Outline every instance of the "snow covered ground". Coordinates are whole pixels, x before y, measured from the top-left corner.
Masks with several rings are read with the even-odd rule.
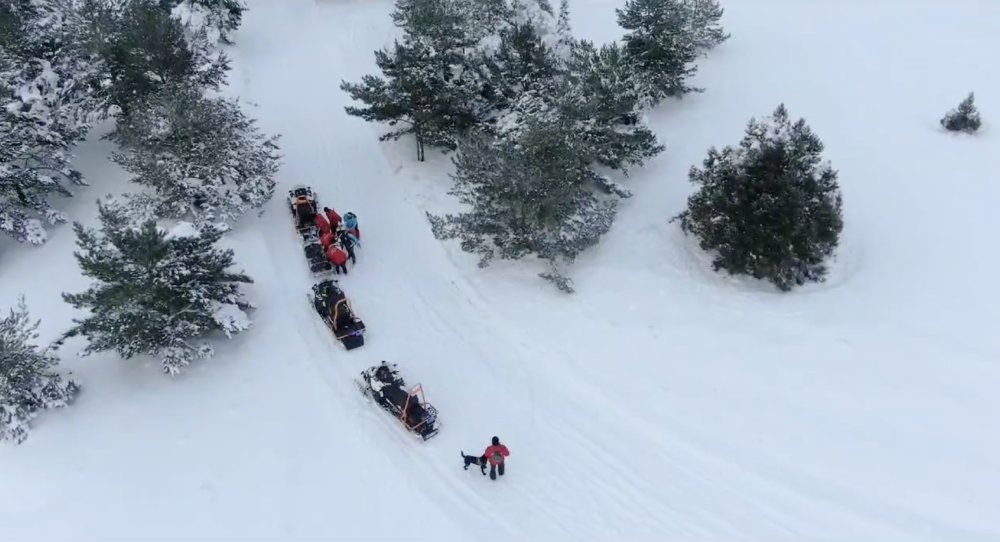
[[[561,295],[527,263],[500,263],[483,271],[455,245],[434,240],[423,212],[446,209],[447,157],[417,164],[411,142],[378,143],[378,129],[343,113],[349,99],[337,86],[375,70],[371,51],[392,41],[391,0],[254,0],[230,52],[236,60],[229,86],[268,133],[281,133],[284,158],[278,194],[261,216],[249,218],[225,239],[256,283],[247,290],[259,306],[252,331],[220,346],[217,357],[169,380],[156,367],[105,356],[75,360],[76,341],[63,354],[85,390],[73,408],[40,416],[24,445],[0,447],[0,540],[306,539],[511,540],[788,538],[984,540],[1000,538],[1000,399],[995,392],[1000,382],[1000,288],[996,280],[1000,154],[1000,79],[995,68],[1000,4],[987,1],[744,0],[728,2],[724,25],[733,37],[703,62],[696,83],[708,91],[661,107],[650,118],[667,151],[630,181],[634,192],[609,236],[573,269],[577,294]],[[806,120],[827,145],[826,155],[840,172],[846,227],[831,280],[784,295],[759,283],[720,276],[669,218],[681,211],[691,188],[685,174],[714,145],[736,144],[749,117],[767,115],[781,102]],[[371,332],[366,347],[347,353],[337,345],[304,301],[310,282],[281,195],[296,183],[308,183],[340,211],[356,211],[363,235],[358,264],[341,282]],[[0,244],[0,306],[9,306],[23,293],[47,340],[64,330],[74,314],[58,294],[86,286],[76,270],[72,229],[61,226],[42,249]],[[397,362],[408,381],[421,382],[444,422],[441,434],[426,443],[415,441],[384,413],[363,401],[350,380],[361,370],[384,359]],[[106,161],[109,144],[95,140],[81,147],[79,163],[93,185],[69,205],[72,218],[93,223],[97,196],[124,188],[124,174]],[[604,42],[619,37],[611,0],[572,0],[576,35]],[[457,451],[480,452],[496,434],[510,447],[509,470],[497,483],[462,468]],[[974,89],[986,128],[975,137],[945,134],[936,121]]]

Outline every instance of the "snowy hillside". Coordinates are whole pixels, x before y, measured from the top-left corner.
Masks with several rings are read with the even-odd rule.
[[[224,240],[254,283],[245,290],[258,306],[252,329],[218,347],[217,357],[170,379],[154,363],[125,362],[111,354],[76,359],[82,340],[70,340],[61,355],[84,389],[73,407],[40,415],[23,445],[0,445],[0,541],[145,539],[649,540],[775,538],[986,540],[1000,538],[1000,396],[999,284],[995,279],[1000,191],[1000,74],[996,71],[1000,3],[970,0],[891,2],[744,0],[725,2],[723,24],[733,37],[700,62],[695,84],[707,91],[661,105],[648,120],[667,149],[631,179],[633,192],[610,233],[571,270],[577,292],[566,296],[539,278],[532,264],[501,262],[479,270],[476,258],[433,236],[424,212],[450,209],[448,159],[431,152],[418,164],[410,140],[380,144],[379,128],[344,113],[351,100],[338,86],[375,71],[372,50],[392,43],[391,0],[253,0],[227,51],[235,60],[226,93],[237,97],[268,133],[280,133],[283,158],[277,194],[259,217],[251,213]],[[687,169],[702,162],[709,147],[737,144],[750,117],[768,115],[781,101],[821,137],[843,189],[845,227],[830,280],[789,292],[715,273],[695,242],[668,220],[682,210],[692,189]],[[283,196],[295,184],[311,184],[337,211],[356,211],[362,232],[357,264],[340,282],[370,330],[365,347],[346,353],[304,300],[311,283]],[[59,295],[87,287],[73,257],[74,233],[64,224],[39,248],[0,241],[0,307],[11,307],[23,293],[46,341],[57,337],[77,314]],[[441,434],[419,442],[357,392],[351,378],[382,359],[397,363],[408,381],[419,382],[441,414]],[[127,175],[105,159],[113,147],[96,134],[78,150],[77,165],[93,184],[65,207],[73,220],[94,223],[98,196],[124,190]],[[611,0],[571,0],[574,34],[603,43],[620,37]],[[511,449],[506,475],[494,482],[463,466],[458,451],[480,454],[495,434]],[[975,137],[944,132],[937,119],[974,90],[985,124]]]

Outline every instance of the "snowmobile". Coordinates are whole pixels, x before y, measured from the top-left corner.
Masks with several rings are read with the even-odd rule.
[[[302,241],[304,253],[309,265],[311,273],[317,278],[327,276],[333,272],[333,266],[328,260],[320,240],[320,233],[315,223],[315,217],[318,212],[319,204],[315,193],[310,186],[299,185],[288,192],[288,201],[290,210],[295,222],[296,230]]]
[[[354,312],[345,294],[339,287],[335,279],[327,279],[313,285],[310,300],[314,308],[326,324],[333,332],[335,336],[344,346],[349,351],[364,345],[365,324]]]
[[[407,391],[405,382],[396,368],[396,364],[389,365],[383,360],[380,365],[373,366],[361,372],[361,380],[355,379],[355,383],[361,393],[368,398],[374,400],[385,410],[394,416],[411,432],[425,441],[439,433],[440,425],[437,420],[438,413],[435,407],[425,401],[422,385],[418,383]]]

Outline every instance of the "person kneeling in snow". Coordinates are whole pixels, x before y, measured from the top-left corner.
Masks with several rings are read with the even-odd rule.
[[[323,216],[322,214],[316,212],[314,220],[316,226],[321,235],[331,233],[331,226]]]
[[[509,456],[509,450],[505,445],[501,444],[499,438],[495,436],[492,439],[492,445],[486,448],[484,454],[487,458],[490,464],[490,479],[496,480],[497,471],[499,471],[499,475],[503,477],[505,470],[504,465],[505,461],[505,457]]]
[[[338,243],[334,243],[326,250],[326,257],[333,265],[337,274],[343,272],[346,276],[347,272],[346,263],[348,256],[344,250]]]

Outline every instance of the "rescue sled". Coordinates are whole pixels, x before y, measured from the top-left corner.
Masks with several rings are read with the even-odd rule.
[[[426,401],[421,383],[407,389],[406,384],[396,368],[396,364],[388,365],[384,360],[380,365],[370,367],[360,373],[361,379],[355,379],[355,383],[361,393],[370,400],[374,400],[384,410],[392,415],[403,424],[406,429],[425,441],[438,434],[440,427],[438,420],[438,410]]]
[[[313,285],[310,300],[313,307],[333,333],[337,340],[341,342],[348,351],[364,345],[365,324],[355,313],[348,299],[335,280],[329,279]]]
[[[315,218],[320,208],[316,194],[310,186],[299,185],[288,191],[288,202],[290,211],[295,222],[295,229],[300,238],[303,245],[303,250],[311,272],[315,278],[325,277],[333,273],[333,266],[326,257],[325,252],[320,241],[320,232],[315,223]]]

